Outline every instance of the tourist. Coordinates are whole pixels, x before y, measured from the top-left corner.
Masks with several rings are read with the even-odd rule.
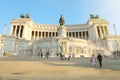
[[[75,57],[73,52],[72,57],[74,58]]]
[[[71,59],[71,55],[69,55],[68,58],[69,62]]]
[[[94,67],[96,66],[96,59],[93,53],[92,56],[90,60],[93,68]]]
[[[60,56],[61,60],[63,60],[63,56],[61,52],[60,51]]]
[[[6,52],[4,50],[3,55],[4,56],[6,56]]]
[[[58,58],[59,55],[59,52],[57,50],[56,54]]]
[[[48,50],[46,54],[47,60],[49,55],[50,55]]]
[[[43,57],[43,53],[41,51],[41,59]]]
[[[99,62],[100,68],[102,68],[102,55],[100,54],[98,54],[97,58]]]
[[[38,54],[38,58],[40,55],[40,51]]]
[[[17,55],[15,51],[13,55],[15,58]]]

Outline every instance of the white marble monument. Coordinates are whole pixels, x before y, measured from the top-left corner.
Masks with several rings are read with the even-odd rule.
[[[59,21],[60,25],[52,24],[37,24],[29,17],[25,18],[21,17],[22,18],[16,18],[11,21],[11,26],[10,35],[0,35],[0,51],[1,55],[3,50],[4,51],[7,53],[9,52],[16,53],[16,55],[23,56],[33,56],[31,55],[37,56],[40,51],[41,48],[44,55],[45,55],[47,51],[49,51],[51,56],[56,56],[56,53],[61,52],[60,46],[64,47],[63,48],[63,54],[66,56],[70,55],[74,55],[77,57],[83,56],[88,57],[99,52],[101,52],[105,55],[109,55],[112,53],[110,53],[111,51],[120,50],[120,36],[118,35],[110,35],[109,30],[109,23],[107,20],[100,18],[98,17],[100,16],[94,17],[94,15],[91,15],[87,22],[84,24],[77,24],[65,25],[65,21],[63,16],[61,14]]]

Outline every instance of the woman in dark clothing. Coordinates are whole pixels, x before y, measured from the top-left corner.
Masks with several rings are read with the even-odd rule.
[[[102,55],[100,54],[98,54],[97,58],[99,62],[100,68],[102,68]]]

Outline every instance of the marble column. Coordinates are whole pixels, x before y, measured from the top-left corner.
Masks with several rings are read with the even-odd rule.
[[[34,38],[33,39],[35,40],[35,34],[36,32],[34,30],[34,37],[33,35]]]
[[[53,32],[51,32],[51,37],[53,37]]]
[[[79,39],[79,32],[76,33],[78,33],[77,36]]]
[[[19,31],[19,26],[17,26],[16,33],[17,38],[18,37]]]
[[[76,39],[76,32],[74,32],[74,36]]]
[[[81,39],[83,39],[83,31],[81,31]]]
[[[21,27],[22,27],[20,24],[19,28],[18,37],[20,38],[21,31]]]
[[[46,32],[44,32],[44,38],[46,38]]]
[[[25,30],[24,28],[25,28],[23,24],[22,29],[22,35],[21,33],[23,39],[24,36]]]
[[[47,32],[47,38],[49,38],[49,32]]]
[[[40,37],[42,40],[42,30],[41,33]]]
[[[109,35],[109,30],[107,26],[106,25],[107,31],[107,35]]]
[[[86,32],[85,30],[85,39],[87,39]]]
[[[14,26],[16,25],[13,25],[10,30],[10,34],[13,35],[14,35],[14,29],[15,31]]]
[[[98,29],[100,32],[99,26],[95,27],[95,29],[96,39],[100,38],[99,37],[99,34]]]
[[[102,26],[103,36],[104,39],[105,35],[104,26]]]
[[[79,32],[79,34],[80,40],[82,37],[81,36],[81,32]]]
[[[69,32],[67,32],[68,34],[68,38],[69,36]]]
[[[39,41],[39,31],[37,31],[37,38]]]
[[[16,38],[17,27],[16,25],[15,28],[14,35]]]
[[[101,26],[99,27],[100,31],[100,38],[103,38],[103,34],[102,31]]]
[[[106,36],[105,27],[103,27],[104,35],[105,38]]]

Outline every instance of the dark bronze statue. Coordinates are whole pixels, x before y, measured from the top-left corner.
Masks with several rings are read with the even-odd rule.
[[[20,18],[30,18],[30,14],[25,14],[27,15],[21,14],[20,13]]]
[[[64,18],[61,14],[61,16],[59,20],[60,26],[64,25],[65,23]]]
[[[26,14],[26,18],[30,18],[30,14]]]
[[[92,14],[90,14],[90,19],[94,19],[94,15]]]
[[[90,14],[90,19],[98,19],[99,17],[99,15],[94,16],[93,14]]]
[[[20,18],[25,18],[24,14],[20,14]]]
[[[95,19],[98,19],[99,17],[99,15],[97,15],[96,14]]]

